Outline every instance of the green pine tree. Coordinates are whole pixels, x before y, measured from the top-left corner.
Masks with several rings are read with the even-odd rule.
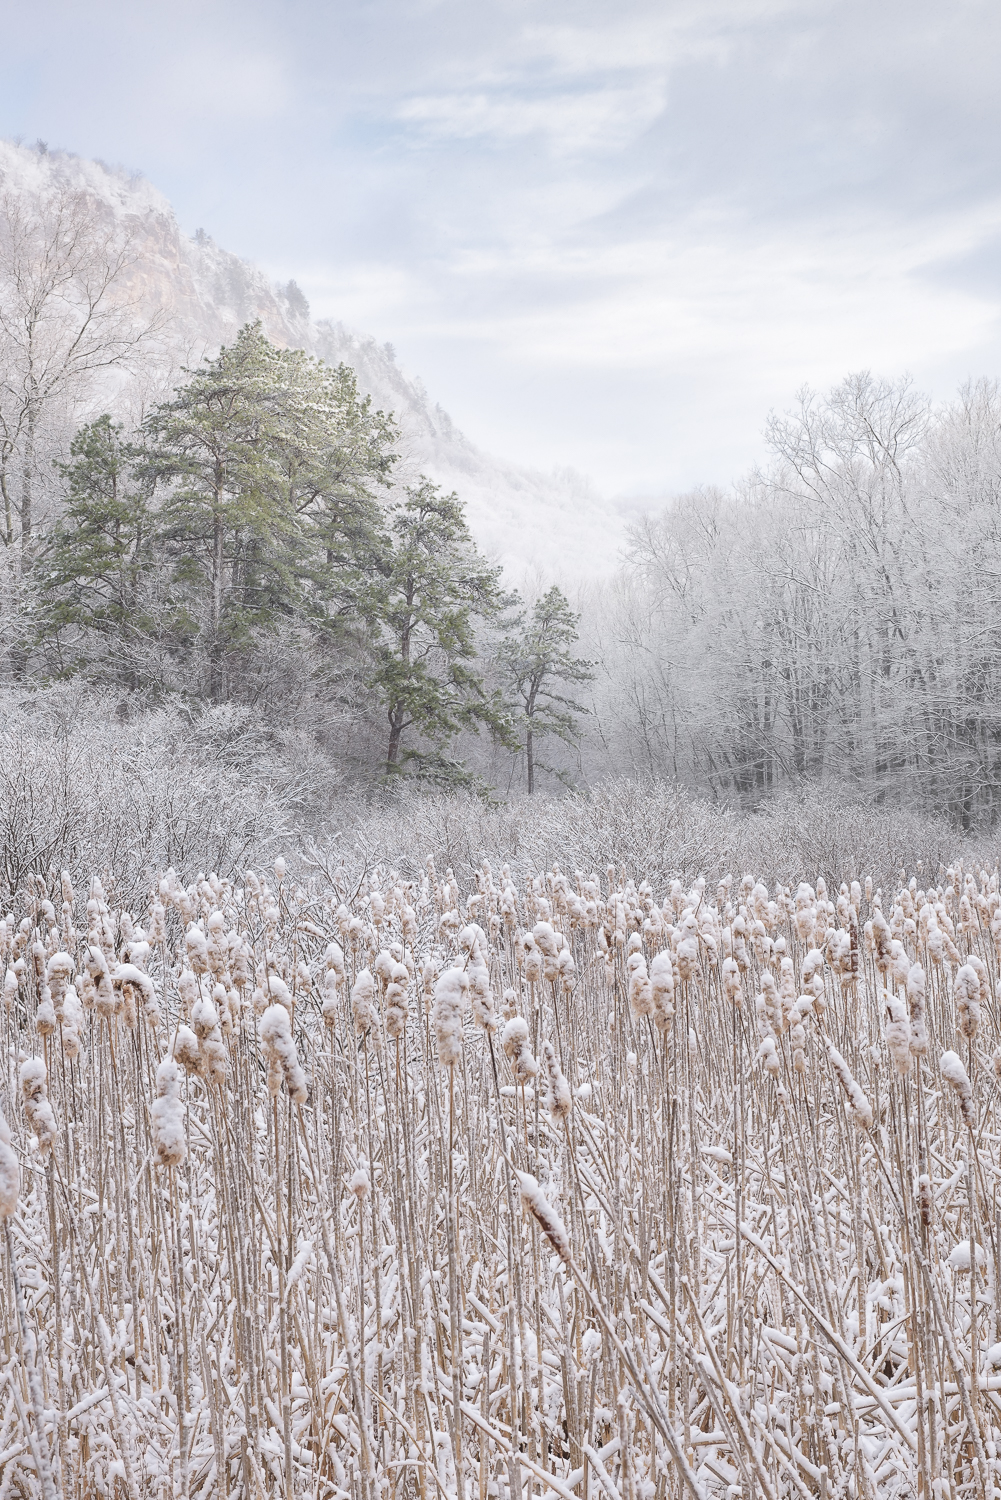
[[[381,510],[373,491],[387,483],[393,459],[394,422],[358,396],[353,373],[343,366],[333,370],[299,351],[281,350],[269,342],[255,323],[241,330],[235,342],[202,368],[146,421],[150,471],[165,488],[159,515],[161,533],[174,559],[174,578],[185,594],[190,622],[207,659],[207,693],[214,703],[226,698],[232,672],[251,655],[256,631],[299,620],[328,628],[360,590],[360,578],[371,570],[379,553]]]
[[[505,687],[515,706],[526,759],[528,793],[535,792],[536,770],[546,770],[562,778],[563,774],[537,760],[537,745],[540,740],[553,737],[571,746],[579,741],[580,725],[575,715],[588,713],[587,708],[556,689],[562,684],[581,683],[593,680],[592,663],[572,654],[578,638],[579,616],[573,612],[563,592],[555,585],[537,600],[530,612],[522,610],[509,625],[498,652],[498,662]]]
[[[511,732],[501,700],[488,692],[477,663],[476,623],[492,621],[506,602],[499,583],[500,569],[488,565],[477,552],[458,499],[422,478],[390,512],[390,549],[384,574],[373,602],[376,666],[369,680],[386,712],[389,728],[385,765],[391,775],[409,765],[422,774],[453,781],[469,779],[464,768],[447,758],[447,745],[461,730],[486,728],[506,742]]]
[[[71,444],[69,462],[56,464],[65,486],[65,504],[59,519],[48,535],[39,566],[41,593],[39,636],[51,670],[59,676],[85,669],[96,676],[136,686],[140,676],[137,654],[141,643],[154,627],[152,616],[155,550],[155,520],[151,507],[151,480],[142,470],[140,449],[123,438],[123,427],[105,415],[79,429]]]

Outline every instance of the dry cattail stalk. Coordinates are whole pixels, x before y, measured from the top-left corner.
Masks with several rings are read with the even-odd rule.
[[[291,1019],[288,1011],[282,1004],[272,1004],[262,1015],[260,1025],[260,1035],[263,1052],[268,1065],[268,1089],[273,1096],[277,1095],[283,1082],[291,1098],[296,1104],[305,1103],[307,1098],[306,1078],[298,1058],[291,1030]]]
[[[564,1224],[547,1199],[534,1175],[516,1169],[515,1174],[518,1181],[522,1200],[534,1217],[553,1247],[563,1260],[569,1262],[570,1258],[570,1243]]]
[[[181,1088],[181,1073],[176,1062],[169,1058],[159,1064],[156,1073],[156,1095],[151,1108],[151,1131],[156,1163],[163,1167],[174,1168],[183,1164],[187,1154],[183,1107],[180,1096]]]
[[[958,1095],[963,1120],[972,1131],[976,1125],[976,1117],[972,1089],[966,1069],[957,1053],[953,1051],[947,1051],[942,1054],[940,1061],[940,1068],[942,1075]]]
[[[43,1156],[50,1152],[57,1138],[57,1129],[53,1111],[48,1099],[47,1084],[47,1070],[41,1058],[31,1058],[23,1062],[19,1070],[19,1078],[26,1118],[37,1139],[37,1148]]]
[[[370,970],[366,967],[359,971],[351,991],[351,1002],[352,1014],[356,1031],[360,1035],[364,1035],[377,1026],[378,1016],[375,1003],[376,991],[376,981]]]
[[[527,1023],[522,1017],[512,1016],[506,1023],[501,1035],[502,1046],[506,1056],[510,1059],[513,1075],[516,1083],[523,1086],[529,1083],[538,1073],[538,1065],[529,1048],[529,1032]]]
[[[834,1047],[830,1045],[828,1053],[832,1068],[847,1097],[849,1109],[855,1122],[863,1129],[871,1129],[874,1119],[872,1106],[850,1071],[842,1056]]]
[[[4,1117],[0,1112],[0,1221],[4,1221],[13,1216],[17,1206],[20,1179],[17,1159],[12,1148],[12,1140],[10,1130]]]
[[[433,1022],[437,1040],[439,1060],[442,1066],[452,1066],[460,1060],[462,1054],[463,1010],[469,986],[468,978],[464,969],[454,967],[444,970],[434,987],[434,999]]]
[[[560,1067],[554,1050],[550,1042],[543,1043],[542,1053],[545,1065],[548,1085],[546,1103],[547,1112],[556,1120],[564,1119],[570,1112],[572,1107],[572,1096],[569,1084]]]

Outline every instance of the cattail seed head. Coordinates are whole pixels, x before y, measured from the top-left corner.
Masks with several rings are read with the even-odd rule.
[[[19,1171],[17,1159],[12,1147],[12,1140],[10,1130],[4,1116],[0,1112],[0,1223],[13,1216],[16,1211],[19,1192]]]
[[[29,1058],[20,1065],[19,1079],[26,1118],[37,1139],[37,1147],[41,1155],[47,1155],[57,1139],[56,1121],[47,1095],[47,1072],[44,1061],[40,1058]]]
[[[960,1057],[953,1051],[945,1051],[940,1060],[940,1067],[942,1075],[958,1095],[963,1120],[971,1130],[975,1128],[976,1120],[972,1089],[968,1075]]]
[[[515,1175],[518,1181],[522,1200],[526,1207],[530,1211],[558,1255],[567,1263],[570,1259],[570,1244],[568,1234],[562,1221],[549,1202],[533,1174],[516,1170]]]
[[[160,1062],[156,1071],[156,1083],[157,1095],[151,1107],[151,1132],[156,1162],[162,1167],[173,1168],[183,1164],[187,1154],[184,1124],[184,1111],[180,1096],[180,1069],[171,1057]]]
[[[443,972],[434,987],[433,1022],[437,1040],[440,1064],[451,1067],[461,1059],[463,1011],[465,1000],[469,987],[469,981],[465,970],[451,967]]]
[[[305,1075],[298,1058],[291,1030],[291,1019],[288,1011],[282,1004],[272,1004],[263,1014],[260,1024],[260,1034],[262,1047],[268,1066],[268,1086],[270,1094],[277,1095],[283,1082],[294,1103],[301,1104],[306,1102],[308,1092]]]

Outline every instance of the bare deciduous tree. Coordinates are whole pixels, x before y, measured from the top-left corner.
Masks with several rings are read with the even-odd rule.
[[[3,504],[3,542],[20,548],[22,572],[30,568],[33,536],[37,528],[36,484],[40,441],[44,432],[60,418],[69,423],[93,394],[102,374],[124,366],[147,345],[164,321],[159,313],[151,314],[130,291],[130,273],[137,260],[136,232],[120,226],[95,198],[78,189],[59,186],[33,202],[11,192],[0,198],[0,494]]]

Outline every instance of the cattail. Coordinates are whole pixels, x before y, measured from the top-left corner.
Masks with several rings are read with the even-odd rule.
[[[761,976],[761,994],[759,998],[761,1005],[756,1000],[756,1007],[760,1013],[762,1004],[765,1013],[776,1033],[780,1034],[785,1029],[788,1019],[783,1007],[781,998],[773,976],[769,971],[765,970]]]
[[[343,985],[346,979],[345,962],[342,949],[337,942],[331,940],[326,949],[324,955],[324,962],[327,973],[333,975],[337,985]]]
[[[934,1195],[930,1177],[926,1174],[921,1174],[918,1179],[917,1186],[917,1195],[921,1220],[922,1224],[927,1227],[931,1225],[934,1202]]]
[[[959,1096],[960,1108],[964,1122],[971,1130],[975,1127],[976,1119],[972,1089],[967,1072],[958,1054],[952,1051],[947,1051],[942,1054],[940,1065],[942,1075]]]
[[[978,974],[970,963],[961,966],[957,972],[954,987],[954,998],[956,1009],[958,1030],[964,1038],[971,1039],[976,1035],[980,1018],[980,982]]]
[[[757,1059],[767,1073],[774,1075],[779,1074],[781,1067],[781,1062],[777,1052],[775,1038],[770,1035],[762,1039],[757,1052]]]
[[[188,1075],[199,1075],[202,1069],[202,1056],[198,1037],[187,1025],[178,1025],[171,1054]]]
[[[855,1080],[842,1056],[834,1047],[830,1045],[828,1052],[830,1062],[847,1097],[849,1110],[859,1128],[870,1129],[874,1119],[872,1107],[861,1088]]]
[[[518,1180],[522,1201],[532,1214],[555,1250],[566,1263],[570,1261],[570,1244],[567,1232],[560,1218],[550,1204],[536,1179],[532,1174],[515,1169],[515,1175]]]
[[[504,1052],[511,1062],[512,1072],[516,1083],[523,1086],[536,1076],[538,1069],[538,1064],[532,1055],[528,1044],[529,1032],[527,1022],[521,1016],[513,1016],[506,1023],[501,1036]]]
[[[469,986],[469,980],[464,970],[452,967],[443,972],[434,987],[434,999],[433,1022],[437,1039],[439,1059],[442,1066],[451,1066],[461,1060],[463,1009]]]
[[[134,963],[118,965],[112,976],[113,985],[122,992],[126,1023],[133,1025],[136,1013],[136,996],[150,1026],[154,1028],[160,1023],[161,1015],[152,979]]]
[[[572,1096],[569,1084],[559,1065],[554,1049],[547,1040],[543,1045],[542,1051],[547,1077],[547,1088],[546,1107],[550,1115],[557,1120],[563,1119],[570,1113],[572,1105]]]
[[[113,986],[108,961],[102,949],[95,944],[86,948],[85,959],[86,968],[93,985],[93,1003],[99,1014],[109,1019],[115,1015],[120,1003]]]
[[[665,1034],[670,1031],[674,1013],[673,1001],[675,986],[672,957],[670,951],[665,949],[654,956],[650,966],[650,980],[655,1022],[658,1029]]]
[[[335,971],[331,969],[327,969],[324,976],[323,988],[324,996],[321,1007],[321,1011],[324,1023],[330,1029],[336,1025],[339,1009],[339,998],[341,983]]]
[[[882,1000],[886,1013],[884,1033],[890,1055],[898,1073],[904,1077],[911,1069],[911,1030],[907,1008],[901,998],[884,989]]]
[[[802,1074],[808,1069],[805,1050],[806,1042],[806,1031],[803,1023],[806,1016],[811,1013],[814,1005],[814,996],[804,994],[800,996],[792,1010],[789,1037],[793,1053],[793,1066],[795,1071]]]
[[[629,974],[628,999],[633,1016],[638,1019],[651,1014],[653,1007],[652,989],[643,954],[637,951],[630,954],[627,960],[627,970]]]
[[[19,1078],[26,1117],[37,1138],[37,1147],[41,1155],[46,1156],[56,1141],[57,1131],[55,1119],[47,1094],[47,1072],[44,1061],[39,1058],[29,1058],[20,1065]]]
[[[0,1112],[0,1223],[13,1216],[16,1211],[19,1189],[19,1169],[17,1159],[12,1147],[12,1138],[7,1122]]]
[[[225,1082],[227,1070],[227,1052],[220,1033],[218,1012],[212,1001],[201,995],[192,1008],[192,1028],[198,1040],[201,1059],[200,1072],[211,1082],[221,1084]]]
[[[268,1064],[268,1087],[271,1094],[276,1096],[284,1082],[291,1098],[297,1104],[305,1103],[307,1098],[306,1078],[298,1058],[291,1030],[291,1019],[288,1011],[282,1004],[272,1004],[263,1014],[260,1024],[260,1036],[265,1058]]]
[[[920,964],[913,964],[908,972],[906,988],[911,1029],[909,1046],[912,1053],[917,1056],[922,1056],[927,1053],[929,1042],[928,1034],[924,1018],[925,998],[925,974]]]
[[[376,990],[375,978],[367,966],[359,972],[351,991],[351,1008],[356,1032],[360,1035],[364,1035],[377,1025],[378,1017],[375,1004]]]
[[[393,961],[385,996],[386,1006],[385,1017],[386,1033],[392,1039],[397,1039],[404,1034],[407,1018],[407,991],[410,979],[410,974],[405,964]]]
[[[57,1022],[62,1020],[62,1008],[65,995],[75,972],[75,962],[69,954],[60,951],[51,955],[46,965],[45,978]]]
[[[469,980],[469,990],[473,1020],[477,1026],[492,1035],[497,1029],[497,1021],[490,984],[489,971],[480,948],[478,944],[473,950],[473,954],[467,971]]]
[[[369,1174],[365,1166],[361,1165],[357,1168],[348,1181],[348,1188],[360,1201],[364,1200],[370,1191],[371,1186]]]
[[[542,953],[537,944],[532,933],[527,932],[522,935],[519,951],[523,966],[525,981],[530,984],[542,982],[544,969],[544,962]]]
[[[201,929],[195,925],[191,925],[188,929],[185,936],[185,944],[188,962],[192,971],[196,975],[201,975],[207,972],[209,967],[207,938]]]
[[[53,1035],[56,1029],[57,1019],[50,992],[47,985],[43,984],[40,989],[39,1001],[35,1017],[35,1028],[37,1033],[41,1038]]]
[[[73,1060],[79,1056],[82,1045],[82,1029],[84,1018],[83,1012],[76,989],[73,985],[68,985],[62,1000],[60,1027],[63,1050],[68,1060]]]
[[[157,1095],[151,1107],[151,1132],[156,1162],[161,1166],[171,1168],[183,1164],[187,1153],[184,1124],[184,1111],[180,1096],[180,1070],[173,1058],[166,1058],[158,1066],[156,1072]]]

